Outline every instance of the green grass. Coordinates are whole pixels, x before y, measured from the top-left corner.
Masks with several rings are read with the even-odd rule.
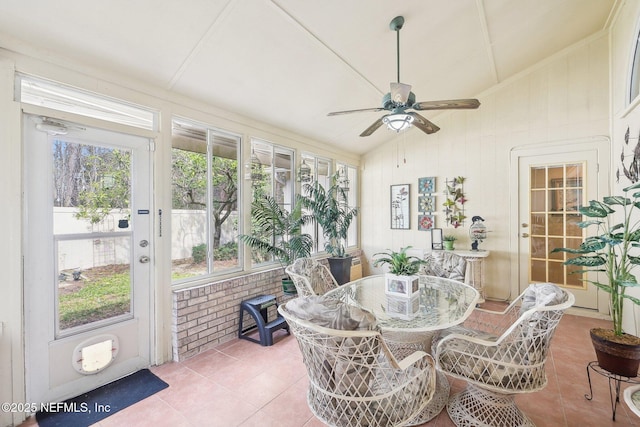
[[[59,310],[60,328],[65,329],[128,313],[130,309],[130,276],[128,272],[112,274],[94,281],[88,281],[77,291],[60,296],[59,303]]]

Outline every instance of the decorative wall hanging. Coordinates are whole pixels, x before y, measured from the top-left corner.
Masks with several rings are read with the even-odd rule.
[[[423,177],[418,179],[418,192],[422,194],[426,194],[435,193],[436,191],[436,177]]]
[[[410,184],[403,184],[399,185],[391,185],[391,229],[410,229],[410,215],[409,211],[410,201]]]
[[[627,156],[625,154],[625,146],[628,146],[630,138],[630,130],[628,126],[624,138],[625,145],[623,145],[620,159],[622,168],[624,174],[632,183],[636,183],[640,178],[640,137],[633,139],[638,141],[633,149],[632,147],[632,153]],[[625,164],[625,157],[627,157],[632,155],[628,168]],[[620,168],[618,168],[616,172],[616,181],[619,182],[620,178]]]
[[[430,230],[434,227],[435,223],[435,220],[433,215],[418,215],[418,230],[422,231],[426,231]]]
[[[435,194],[436,188],[436,177],[423,177],[418,179],[418,191],[421,195],[418,199],[418,230],[423,231],[431,230],[435,225],[435,216],[432,214],[437,211]]]
[[[446,179],[446,188],[444,193],[447,198],[443,204],[447,225],[457,228],[462,225],[463,225],[466,218],[464,211],[464,205],[467,200],[464,193],[464,185],[465,177],[459,176],[450,180]]]

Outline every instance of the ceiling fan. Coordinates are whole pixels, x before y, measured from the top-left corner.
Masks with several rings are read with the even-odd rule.
[[[399,132],[413,126],[428,134],[437,132],[440,128],[416,112],[406,110],[415,110],[419,111],[432,110],[461,109],[477,109],[481,103],[476,99],[465,99],[415,102],[415,95],[411,90],[411,86],[400,82],[400,30],[403,26],[405,19],[401,16],[397,16],[390,23],[390,29],[397,32],[397,83],[390,83],[390,92],[384,95],[381,107],[332,112],[327,115],[332,116],[360,112],[366,112],[389,111],[390,113],[383,116],[377,120],[360,134],[361,137],[369,136],[385,123],[389,129]]]

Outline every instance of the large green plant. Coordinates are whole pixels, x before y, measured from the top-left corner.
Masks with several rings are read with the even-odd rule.
[[[640,222],[638,216],[638,209],[640,209],[640,192],[634,190],[640,189],[640,182],[623,189],[624,195],[604,197],[602,202],[594,200],[590,201],[588,206],[584,206],[579,209],[581,214],[591,219],[578,223],[579,228],[586,228],[592,226],[597,226],[597,235],[587,237],[581,244],[578,249],[568,248],[556,248],[551,252],[564,252],[578,255],[566,260],[563,264],[587,267],[574,273],[600,272],[605,274],[607,281],[591,280],[585,280],[609,294],[610,309],[615,335],[620,336],[624,333],[622,329],[624,299],[630,300],[635,304],[640,305],[640,300],[625,293],[629,287],[638,287],[639,283],[632,271],[640,262],[640,257],[631,254],[632,250],[640,247]],[[633,192],[629,198],[628,192]]]
[[[409,246],[402,248],[398,251],[387,250],[386,252],[380,252],[373,255],[375,257],[379,257],[374,260],[374,266],[387,265],[389,266],[389,272],[396,275],[404,275],[408,276],[416,274],[419,270],[421,265],[425,263],[425,261],[417,257],[408,255],[406,252],[412,246]]]
[[[274,256],[284,268],[298,258],[310,256],[313,243],[313,239],[309,234],[301,233],[302,227],[310,221],[310,217],[303,214],[301,199],[297,198],[290,212],[282,206],[272,196],[258,196],[252,203],[251,213],[252,217],[252,227],[253,231],[251,235],[239,235],[240,240],[249,246],[263,253]]]
[[[326,188],[316,181],[304,184],[303,188],[304,194],[301,198],[304,207],[310,210],[316,222],[321,226],[323,235],[325,239],[324,244],[325,250],[333,257],[345,257],[346,253],[345,244],[349,228],[353,220],[358,215],[358,209],[349,207],[347,201],[347,192],[340,183],[340,173],[335,173],[330,178],[330,186]]]

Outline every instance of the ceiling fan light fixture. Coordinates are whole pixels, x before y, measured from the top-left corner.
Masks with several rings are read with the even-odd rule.
[[[388,129],[394,131],[398,133],[407,129],[411,127],[414,118],[412,115],[404,113],[394,113],[386,116],[382,119],[383,123],[387,125]]]

